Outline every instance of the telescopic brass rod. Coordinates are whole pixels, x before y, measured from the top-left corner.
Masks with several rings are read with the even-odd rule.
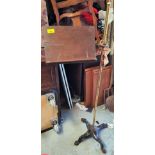
[[[111,4],[110,0],[107,0],[106,3],[107,7],[106,9],[106,13],[105,24],[104,29],[103,40],[102,38],[103,42],[103,46],[101,52],[100,64],[99,71],[97,86],[96,91],[95,101],[93,113],[93,126],[95,125],[96,117],[96,110],[99,97],[100,90],[102,78],[103,76],[102,72],[103,70],[103,63],[104,53],[104,49],[107,44],[108,27],[108,23],[110,8],[110,4]]]

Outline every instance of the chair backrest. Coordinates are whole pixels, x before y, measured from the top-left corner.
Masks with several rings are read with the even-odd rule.
[[[58,8],[59,9],[61,9],[70,7],[80,4],[87,3],[86,7],[87,7],[89,11],[92,15],[93,19],[93,25],[96,26],[97,24],[96,18],[95,14],[93,10],[93,0],[67,0],[59,2],[56,2],[56,0],[51,0],[51,1],[53,8],[54,12],[56,16],[57,25],[61,24],[60,23],[60,20],[66,17],[72,18],[71,19],[73,23],[73,26],[81,26],[80,17],[81,13],[86,9],[81,9],[77,11],[70,13],[64,13],[60,15],[59,12]]]

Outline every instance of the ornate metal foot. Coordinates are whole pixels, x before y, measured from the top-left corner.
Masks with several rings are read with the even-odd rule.
[[[101,139],[99,137],[95,137],[93,136],[94,139],[100,144],[102,152],[105,153],[106,153],[106,149],[105,151],[104,146]]]
[[[100,130],[107,128],[108,128],[108,124],[103,123],[99,125],[96,127]]]
[[[92,137],[95,140],[100,144],[102,152],[105,153],[106,153],[106,149],[105,151],[104,146],[101,139],[99,137],[99,132],[103,129],[107,128],[108,126],[109,125],[104,123],[97,126],[94,126],[89,123],[85,118],[82,118],[81,121],[86,124],[87,130],[87,132],[80,136],[78,140],[76,141],[75,141],[74,145],[78,145],[83,141],[87,139]]]
[[[75,141],[74,145],[78,145],[83,141],[91,137],[91,135],[87,130],[87,132],[80,136],[78,140],[76,141]]]

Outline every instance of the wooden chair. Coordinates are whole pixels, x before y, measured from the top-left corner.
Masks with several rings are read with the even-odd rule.
[[[95,27],[96,34],[96,38],[98,38],[97,31],[97,19],[93,10],[93,0],[65,0],[60,2],[56,2],[56,0],[51,0],[51,1],[56,19],[57,25],[59,25],[61,20],[66,17],[70,18],[73,23],[73,26],[81,26],[82,24],[81,19],[80,21],[80,16],[82,12],[88,10],[88,12],[90,12],[93,18],[93,24]],[[84,5],[85,7],[74,12],[66,13],[59,14],[61,13],[59,13],[59,9],[64,9],[78,5],[80,4],[86,4]]]

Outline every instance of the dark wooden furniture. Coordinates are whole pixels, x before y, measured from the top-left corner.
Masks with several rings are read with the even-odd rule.
[[[42,62],[41,65],[41,93],[44,94],[48,92],[52,89],[60,90],[59,89],[59,82],[58,69],[58,65],[56,64],[47,64]]]
[[[41,47],[45,46],[43,44],[43,32],[42,34],[43,27],[48,25],[47,11],[46,4],[45,0],[41,0]]]
[[[97,80],[99,72],[99,66],[95,67],[92,67],[85,69],[84,80],[84,105],[87,107],[94,107],[95,99],[96,90],[97,84]],[[112,70],[112,66],[106,66],[108,67],[103,67],[103,78],[101,84],[100,92],[99,96],[98,105],[104,104],[105,103],[104,96],[104,90],[107,88],[109,88]]]

